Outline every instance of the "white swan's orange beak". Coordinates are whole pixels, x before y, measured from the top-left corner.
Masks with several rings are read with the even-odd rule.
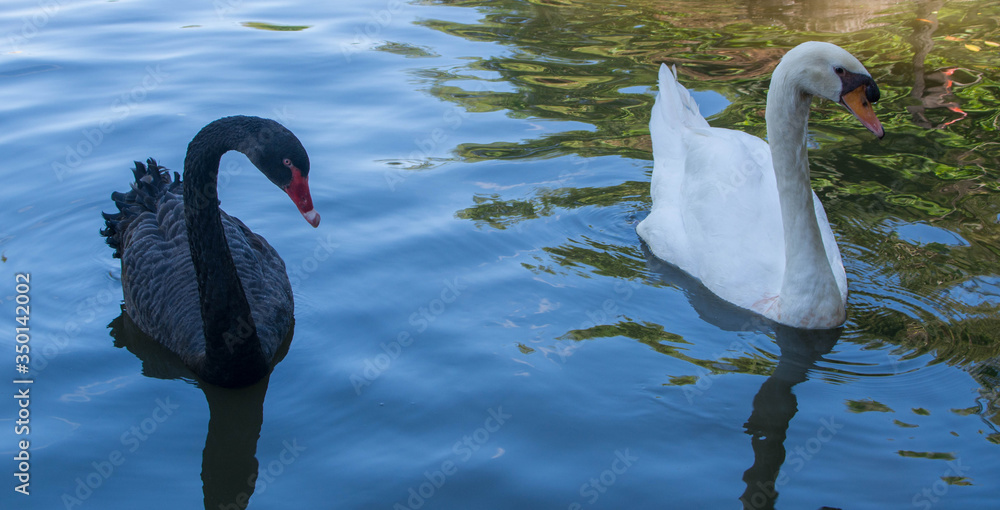
[[[863,85],[845,94],[841,98],[841,103],[868,129],[880,139],[884,137],[884,130],[873,109],[872,104],[868,99],[866,93],[866,86]]]
[[[314,209],[308,184],[308,177],[303,177],[298,169],[291,165],[292,175],[292,180],[284,189],[308,223],[314,227],[318,227],[320,220],[320,215]]]

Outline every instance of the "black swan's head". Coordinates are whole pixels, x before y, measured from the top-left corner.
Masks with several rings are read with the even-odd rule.
[[[318,226],[320,217],[313,206],[308,183],[308,176],[310,168],[308,155],[300,142],[291,131],[275,121],[250,117],[255,125],[250,133],[247,150],[243,151],[254,165],[273,183],[287,193],[307,221],[314,227]]]
[[[313,207],[308,184],[308,176],[310,168],[308,156],[301,143],[287,128],[272,120],[249,116],[232,116],[219,119],[205,126],[189,144],[185,164],[185,180],[190,170],[196,174],[203,172],[207,175],[214,163],[215,172],[211,174],[213,178],[217,175],[219,159],[226,151],[235,150],[243,153],[272,182],[288,194],[306,220],[314,227],[318,226],[320,217]]]

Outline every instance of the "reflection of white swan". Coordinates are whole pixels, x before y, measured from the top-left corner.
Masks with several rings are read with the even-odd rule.
[[[676,80],[676,74],[662,64],[659,73],[659,90],[650,123],[655,166],[651,182],[652,211],[638,226],[638,233],[656,256],[690,273],[721,298],[786,325],[803,328],[832,328],[844,323],[847,292],[846,277],[838,248],[824,210],[810,186],[806,139],[810,103],[813,95],[841,103],[880,139],[884,132],[870,105],[879,99],[878,88],[862,64],[845,50],[829,43],[807,42],[787,52],[773,74],[765,111],[769,143],[742,132],[708,126],[690,95]]]

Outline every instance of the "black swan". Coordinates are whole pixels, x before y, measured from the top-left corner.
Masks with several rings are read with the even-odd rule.
[[[252,384],[267,376],[276,351],[289,330],[293,316],[293,292],[282,259],[264,239],[218,207],[217,180],[221,156],[232,149],[243,153],[270,181],[287,193],[312,227],[319,225],[320,215],[314,210],[308,185],[309,161],[306,151],[291,131],[275,121],[254,117],[238,116],[219,119],[205,126],[189,144],[184,164],[183,181],[149,158],[146,165],[135,161],[135,181],[130,192],[111,194],[119,213],[103,214],[107,227],[100,232],[121,260],[121,277],[126,311],[142,331],[179,356],[203,381],[220,386],[240,387]]]

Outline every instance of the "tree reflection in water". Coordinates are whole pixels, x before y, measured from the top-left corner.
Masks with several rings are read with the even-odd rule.
[[[763,114],[769,74],[784,51],[809,38],[834,42],[861,58],[884,92],[878,107],[889,135],[881,142],[863,136],[840,106],[816,104],[810,125],[812,184],[824,204],[844,256],[851,289],[844,339],[876,349],[891,344],[890,354],[907,358],[927,354],[977,373],[997,364],[1000,348],[994,333],[1000,324],[1000,283],[995,270],[1000,264],[1000,145],[995,138],[1000,108],[993,93],[1000,86],[991,52],[965,49],[968,41],[1000,41],[1000,5],[983,1],[944,3],[939,0],[904,2],[639,1],[616,7],[600,1],[567,0],[537,2],[440,0],[433,3],[477,8],[483,17],[477,24],[428,19],[418,23],[458,38],[503,45],[502,54],[472,59],[462,67],[422,68],[418,74],[429,93],[470,113],[501,112],[512,118],[566,121],[566,129],[523,140],[457,144],[451,160],[508,162],[560,158],[560,177],[540,176],[537,183],[509,191],[498,185],[471,197],[469,206],[455,213],[485,229],[505,230],[581,208],[600,208],[618,218],[641,219],[649,207],[648,176],[609,171],[607,163],[594,163],[607,156],[647,162],[651,159],[648,126],[658,63],[676,64],[683,84],[696,91],[715,91],[731,103],[709,119],[712,124],[764,136]],[[559,245],[543,247],[539,263],[524,266],[530,271],[586,271],[630,281],[644,280],[639,239],[621,245],[595,240],[582,231]],[[921,224],[961,239],[952,244],[908,238],[899,228]],[[993,427],[1000,422],[995,397],[987,414]],[[984,393],[995,396],[991,377],[983,377]],[[436,160],[419,167],[425,171],[447,160]],[[504,82],[503,91],[492,91],[491,82]]]

